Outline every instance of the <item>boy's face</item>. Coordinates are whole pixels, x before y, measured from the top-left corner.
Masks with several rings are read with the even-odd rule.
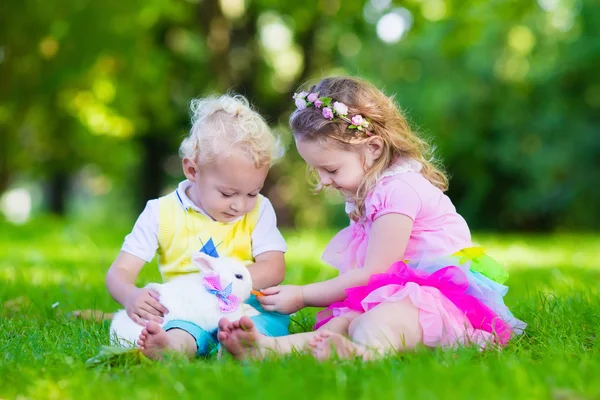
[[[193,160],[186,157],[183,161],[184,174],[193,184],[188,190],[188,197],[199,207],[215,220],[225,223],[231,222],[254,209],[259,192],[263,186],[269,170],[268,165],[258,168],[249,159],[239,152],[235,152],[227,158],[219,158],[208,164],[198,164]]]

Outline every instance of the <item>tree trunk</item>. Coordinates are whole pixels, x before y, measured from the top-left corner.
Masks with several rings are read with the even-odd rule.
[[[69,187],[70,185],[70,175],[64,171],[58,171],[49,177],[46,187],[46,203],[48,211],[52,214],[63,216],[65,213]]]
[[[137,206],[141,212],[148,200],[159,197],[164,183],[164,176],[163,165],[166,158],[169,154],[170,146],[165,140],[161,139],[160,134],[156,133],[149,133],[139,138],[142,148],[143,156],[138,175],[139,190],[137,194]]]
[[[11,157],[10,151],[12,150],[9,141],[9,134],[6,129],[1,129],[0,132],[0,197],[6,191],[9,185],[11,176],[13,172],[11,169],[10,161],[9,157]]]

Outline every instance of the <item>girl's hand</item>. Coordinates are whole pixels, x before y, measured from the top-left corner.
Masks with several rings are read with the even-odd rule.
[[[159,294],[155,290],[144,288],[136,288],[129,296],[125,305],[127,314],[133,321],[142,326],[145,326],[145,321],[154,321],[160,324],[163,322],[162,318],[168,311],[159,301]]]
[[[275,311],[284,314],[290,314],[299,310],[305,307],[303,291],[303,287],[295,285],[282,285],[261,290],[261,292],[264,296],[256,297],[265,311]]]

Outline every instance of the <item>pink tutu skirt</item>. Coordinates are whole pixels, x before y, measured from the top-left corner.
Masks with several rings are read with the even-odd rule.
[[[473,344],[484,347],[494,344],[505,345],[512,336],[513,328],[480,300],[472,295],[466,293],[469,288],[469,281],[466,274],[458,267],[450,266],[439,269],[432,273],[417,269],[412,269],[403,262],[397,262],[390,267],[386,273],[373,275],[366,285],[347,289],[347,297],[344,301],[333,304],[326,309],[317,314],[317,323],[315,328],[321,327],[331,319],[352,311],[363,313],[382,303],[389,302],[397,302],[408,298],[419,310],[419,322],[422,328],[424,344],[431,347],[449,347]]]

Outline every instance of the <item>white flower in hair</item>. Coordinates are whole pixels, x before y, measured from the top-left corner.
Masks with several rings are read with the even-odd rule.
[[[348,116],[349,108],[342,102],[335,101],[330,97],[319,97],[319,93],[308,93],[303,91],[299,93],[294,93],[293,97],[296,106],[298,110],[303,110],[309,107],[314,107],[321,110],[322,116],[327,119],[333,121],[337,117],[349,124],[347,129],[353,129],[366,134],[367,136],[371,136],[373,133],[369,129],[370,125],[370,121],[359,114],[350,117]]]
[[[333,107],[337,114],[342,116],[346,116],[348,113],[348,108],[345,104],[336,101],[336,102],[333,103]]]
[[[306,101],[304,98],[298,97],[295,100],[295,104],[297,108],[297,109],[302,110],[307,108]]]

